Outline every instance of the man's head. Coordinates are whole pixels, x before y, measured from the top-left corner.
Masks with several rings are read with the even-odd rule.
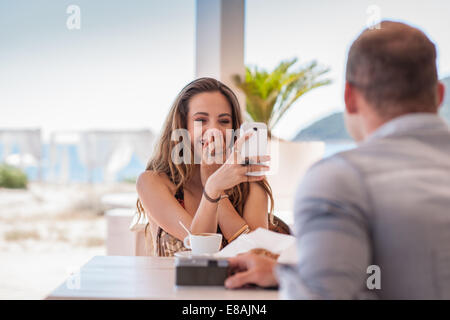
[[[438,82],[436,63],[436,50],[434,45],[422,31],[402,23],[387,21],[382,21],[379,29],[365,29],[354,42],[349,50],[346,73],[345,101],[346,107],[346,124],[348,130],[354,139],[358,141],[362,140],[384,123],[396,117],[409,113],[425,112],[436,113],[444,95],[444,86]]]

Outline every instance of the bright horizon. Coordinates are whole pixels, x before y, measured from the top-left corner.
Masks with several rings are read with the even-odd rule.
[[[66,28],[67,8],[73,1],[56,1],[51,5],[46,1],[23,2],[10,0],[0,2],[0,38],[2,45],[0,53],[0,103],[4,116],[0,121],[0,128],[41,128],[46,140],[50,132],[95,129],[150,129],[157,135],[171,104],[180,89],[194,78],[195,0],[148,1],[122,2],[98,1],[76,1],[81,10],[81,29],[71,31]],[[442,1],[376,1],[347,1],[344,5],[328,0],[310,3],[296,1],[246,0],[245,52],[245,64],[271,69],[282,60],[298,57],[301,62],[316,60],[323,66],[332,68],[328,75],[334,84],[307,93],[284,117],[273,132],[281,138],[290,139],[302,128],[314,121],[333,112],[343,110],[343,90],[346,53],[351,42],[364,29],[369,18],[367,8],[375,3],[380,8],[381,18],[404,21],[419,27],[436,43],[438,50],[438,70],[441,78],[450,75],[450,41],[446,33],[450,28],[450,2]]]

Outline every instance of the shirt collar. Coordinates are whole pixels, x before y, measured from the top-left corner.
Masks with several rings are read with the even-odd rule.
[[[414,131],[430,129],[439,130],[449,130],[449,128],[445,121],[437,114],[427,113],[411,113],[409,114],[403,115],[395,118],[387,122],[374,131],[365,141],[365,142],[399,133],[404,133]]]

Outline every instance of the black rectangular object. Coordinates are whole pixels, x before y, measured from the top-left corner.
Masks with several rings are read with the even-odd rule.
[[[228,274],[228,261],[222,259],[200,258],[191,258],[185,259],[177,258],[175,264],[175,285],[180,286],[223,286]]]

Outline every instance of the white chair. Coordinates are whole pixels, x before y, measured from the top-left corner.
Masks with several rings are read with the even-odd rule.
[[[135,212],[135,214],[132,221],[129,227],[129,229],[134,235],[135,240],[133,249],[135,256],[153,256],[153,240],[152,235],[151,224],[147,226],[148,220],[146,215],[141,215],[138,221],[138,216]]]
[[[110,209],[105,212],[105,216],[107,221],[107,236],[106,241],[107,255],[142,256],[148,255],[152,252],[150,235],[144,238],[144,230],[147,220],[144,215],[140,221],[136,221],[136,207],[137,194],[133,192],[119,193],[107,194],[102,197],[101,201],[104,206]]]
[[[105,215],[107,223],[107,228],[106,247],[107,255],[131,256],[135,255],[136,239],[136,235],[130,231],[129,226],[133,218],[135,210],[128,208],[114,208],[106,211]]]

